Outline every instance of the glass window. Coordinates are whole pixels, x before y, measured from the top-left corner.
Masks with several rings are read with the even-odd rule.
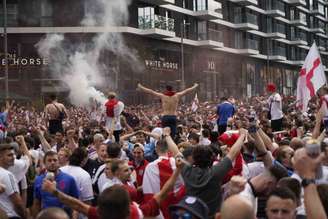
[[[200,11],[207,10],[207,0],[193,0],[194,6],[194,11]]]
[[[197,30],[198,28],[198,40],[207,40],[207,22],[205,21],[198,21]]]
[[[318,10],[321,15],[324,15],[325,13],[325,9],[323,5],[322,4],[318,4]]]

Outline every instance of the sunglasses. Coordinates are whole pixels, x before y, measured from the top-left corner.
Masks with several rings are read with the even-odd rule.
[[[171,218],[174,219],[192,219],[192,214],[188,213],[190,212],[185,212],[173,211],[171,214]]]

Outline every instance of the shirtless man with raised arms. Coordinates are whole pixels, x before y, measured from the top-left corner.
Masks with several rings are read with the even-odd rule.
[[[155,96],[160,98],[161,100],[163,112],[162,113],[162,127],[170,127],[171,129],[171,133],[172,137],[174,137],[176,133],[176,128],[177,118],[176,118],[179,99],[187,93],[192,91],[198,87],[198,84],[196,83],[191,87],[179,92],[174,92],[171,86],[166,86],[166,91],[162,93],[157,92],[151,89],[147,88],[143,86],[139,83],[138,86],[139,89],[144,92]]]

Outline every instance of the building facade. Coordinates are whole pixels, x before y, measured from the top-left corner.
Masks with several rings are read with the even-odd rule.
[[[109,52],[104,52],[103,62],[110,70],[104,77],[114,82],[110,89],[116,90],[127,103],[150,103],[152,98],[134,91],[140,81],[147,86],[156,89],[163,89],[168,82],[179,90],[185,80],[185,86],[189,86],[196,82],[200,84],[198,96],[202,101],[224,96],[243,97],[262,94],[266,83],[273,82],[277,84],[281,93],[288,95],[294,95],[299,70],[314,40],[320,51],[323,65],[328,67],[328,0],[132,0],[129,9],[129,20],[127,24],[121,24],[115,27],[92,27],[86,28],[80,24],[90,6],[90,0],[7,0],[8,24],[9,90],[19,95],[25,95],[36,99],[51,92],[68,93],[67,87],[60,83],[60,79],[50,75],[48,68],[49,61],[38,56],[35,46],[47,33],[62,33],[73,42],[78,41],[88,43],[95,34],[105,31],[122,33],[127,46],[137,52],[142,71],[138,70],[125,59]],[[4,68],[3,37],[0,36],[0,77],[3,76]],[[0,24],[3,24],[3,9],[0,3]],[[0,80],[0,90],[4,91],[4,83]],[[0,33],[4,29],[0,27]]]

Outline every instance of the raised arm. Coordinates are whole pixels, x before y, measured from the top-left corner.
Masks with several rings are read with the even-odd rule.
[[[137,132],[133,132],[128,134],[127,134],[120,137],[120,141],[122,142],[137,134]]]
[[[139,89],[144,92],[150,94],[154,96],[156,96],[160,98],[164,95],[151,89],[145,87],[139,83],[138,86]]]
[[[152,137],[157,140],[160,140],[161,136],[157,134],[149,132],[142,130],[141,131],[141,132],[148,136]]]
[[[191,87],[186,89],[175,94],[178,96],[183,96],[192,91],[198,87],[198,84],[196,83]]]
[[[174,156],[176,156],[181,153],[178,148],[174,141],[173,140],[170,135],[170,129],[169,127],[165,127],[163,130],[163,134],[164,138],[165,139],[167,144],[168,144],[168,148],[170,152],[172,152]]]
[[[259,134],[262,140],[263,141],[266,148],[273,153],[278,147],[275,146],[268,135],[260,128],[258,131]]]
[[[258,132],[252,134],[252,138],[253,137],[255,141],[255,145],[259,154],[257,155],[260,157],[262,157],[263,161],[264,164],[266,168],[267,168],[271,167],[273,163],[273,159],[270,153],[268,153],[268,151],[262,138],[261,137],[260,130],[256,131]]]
[[[28,149],[25,141],[24,136],[20,135],[18,135],[17,137],[16,135],[16,140],[19,144],[21,152],[24,155],[26,155],[29,161],[29,165],[28,165],[29,167],[32,163],[32,158],[30,153]]]
[[[154,198],[159,205],[167,196],[170,191],[172,191],[172,190],[174,186],[176,181],[180,174],[182,166],[183,166],[181,158],[177,158],[176,160],[176,164],[177,168],[168,180],[164,185],[160,192],[154,195]]]
[[[55,183],[50,181],[51,180],[44,179],[43,183],[42,188],[44,191],[48,192],[58,198],[60,202],[76,211],[77,211],[85,215],[87,215],[90,207],[92,207],[91,206],[75,198],[65,194],[62,192],[56,189],[56,185]]]
[[[44,136],[44,133],[39,126],[38,128],[37,126],[36,131],[38,136],[40,140],[42,148],[43,151],[46,152],[51,150],[51,146],[48,142]]]
[[[293,165],[295,170],[299,175],[303,179],[314,180],[310,184],[304,187],[304,203],[307,216],[308,219],[328,219],[318,193],[317,187],[314,182],[315,177],[316,175],[316,171],[318,167],[322,161],[324,157],[323,153],[316,158],[312,158],[307,155],[306,150],[303,148],[296,151],[293,160]]]
[[[323,118],[323,110],[321,109],[317,112],[316,117],[316,121],[315,126],[312,133],[312,138],[317,139],[320,135],[321,122]]]
[[[234,161],[241,149],[244,143],[244,141],[247,135],[247,130],[243,129],[240,129],[239,133],[239,137],[235,143],[233,145],[227,155],[228,158],[232,161]]]

